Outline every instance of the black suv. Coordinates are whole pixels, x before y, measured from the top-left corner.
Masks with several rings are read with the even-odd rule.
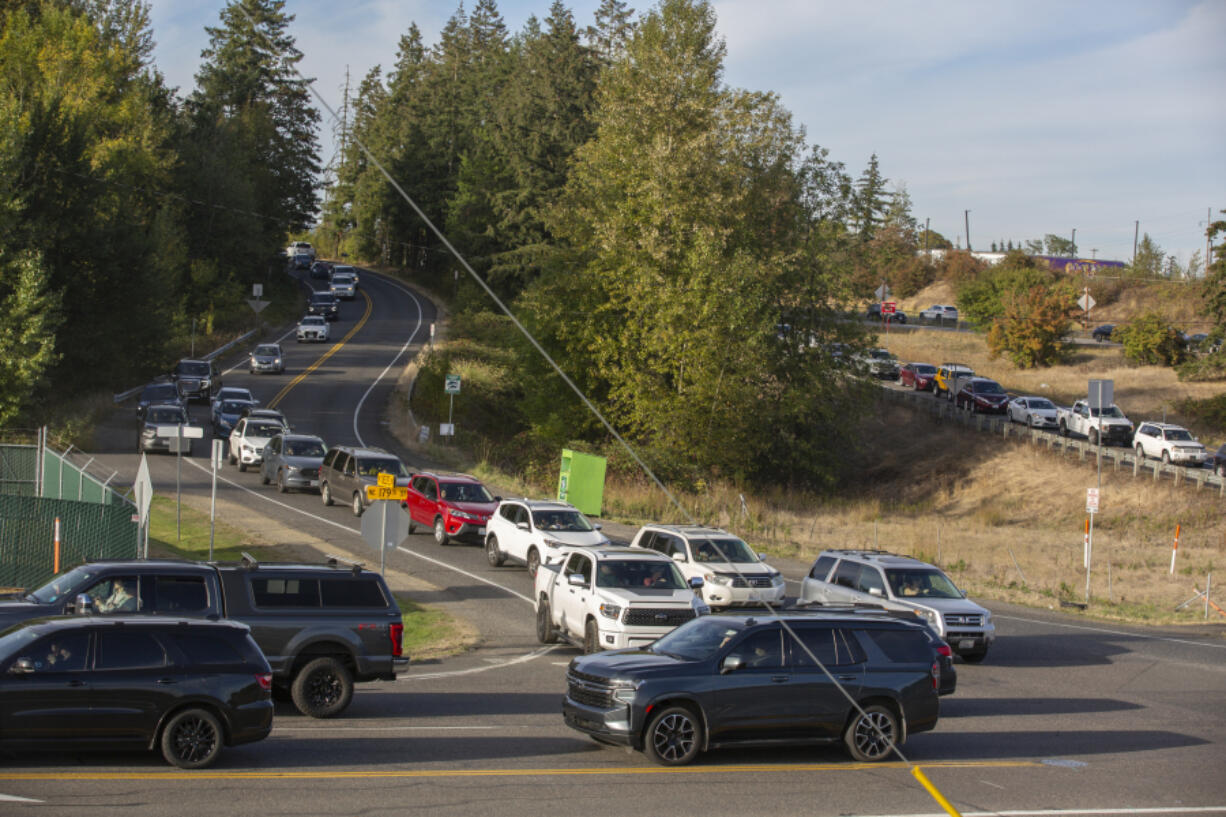
[[[601,742],[631,746],[663,765],[689,764],[703,750],[732,744],[843,743],[855,761],[882,761],[912,733],[934,729],[938,719],[939,664],[921,626],[874,612],[793,613],[782,616],[718,615],[695,618],[642,650],[622,650],[576,657],[569,665],[563,711],[566,724]]]
[[[261,740],[269,735],[273,718],[270,668],[246,626],[236,623],[133,616],[35,619],[0,632],[0,745],[9,748],[77,748],[159,750],[170,764],[185,768],[200,768],[213,763],[223,747]]]
[[[330,717],[341,713],[351,702],[355,682],[393,679],[409,662],[402,652],[403,624],[400,608],[380,574],[356,566],[261,563],[249,559],[241,563],[205,563],[168,560],[122,560],[86,563],[56,577],[20,600],[0,601],[0,628],[33,618],[64,614],[90,615],[101,620],[128,612],[153,616],[232,619],[246,624],[272,667],[274,685],[303,713],[313,717]]]
[[[330,291],[318,290],[311,293],[307,307],[307,314],[321,316],[330,321],[339,319],[339,304],[335,296]]]
[[[213,396],[223,386],[219,366],[215,361],[203,360],[181,359],[171,373],[171,378],[175,383],[183,400],[189,401],[194,399],[209,403]]]

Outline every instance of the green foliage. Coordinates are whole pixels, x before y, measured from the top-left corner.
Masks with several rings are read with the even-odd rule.
[[[1181,362],[1186,354],[1185,346],[1178,329],[1157,312],[1150,311],[1137,316],[1127,323],[1117,326],[1111,338],[1123,345],[1125,357],[1137,363],[1153,365],[1175,365]]]
[[[1226,380],[1226,351],[1219,350],[1215,353],[1191,358],[1177,366],[1177,373],[1180,380],[1188,382],[1208,382]]]
[[[1074,291],[1066,284],[1045,285],[1041,284],[1020,291],[1007,289],[1002,295],[1003,314],[994,320],[988,334],[987,343],[992,356],[1005,356],[1019,368],[1045,367],[1060,362],[1067,354],[1069,347],[1065,340],[1072,326],[1070,315],[1074,307]]]
[[[7,259],[0,255],[0,427],[8,424],[26,407],[37,386],[41,384],[48,369],[59,357],[55,349],[55,333],[60,321],[59,309],[60,297],[46,290],[46,272],[38,258],[26,254],[15,259]]]
[[[1202,294],[1204,302],[1204,313],[1213,321],[1218,333],[1226,331],[1226,243],[1219,241],[1213,249],[1213,258],[1206,271],[1206,275],[1201,285]],[[1219,220],[1212,223],[1206,231],[1210,240],[1221,233],[1226,233],[1226,220]],[[1226,211],[1220,211],[1225,215]]]
[[[1019,296],[1033,289],[1054,283],[1054,274],[1023,253],[1014,251],[997,265],[985,269],[976,276],[957,286],[957,305],[963,317],[981,327],[989,327],[999,318],[1005,317],[1007,296]]]
[[[1195,424],[1212,430],[1218,433],[1226,433],[1226,392],[1215,396],[1201,399],[1191,398],[1186,398],[1176,401],[1175,406],[1176,410],[1193,418]]]

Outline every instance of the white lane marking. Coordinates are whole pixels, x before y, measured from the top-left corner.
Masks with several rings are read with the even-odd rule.
[[[4,794],[0,794],[0,802],[25,803],[44,803],[45,801],[36,799]]]
[[[483,673],[492,670],[529,662],[558,648],[558,644],[541,648],[531,653],[514,658],[501,663],[475,667],[463,670],[425,674],[414,674],[396,677],[397,682],[404,681],[428,680]]]
[[[1032,619],[1015,616],[1003,616],[994,614],[993,619],[1015,621],[1083,630],[1101,633],[1190,645],[1226,649],[1226,644],[1203,641],[1197,641],[1166,636],[1151,635],[1084,625]]]
[[[423,316],[421,303],[415,294],[395,281],[381,276],[375,276],[381,281],[404,292],[413,301],[417,308],[417,322],[408,338],[395,357],[375,379],[359,400],[354,410],[353,417],[353,428],[355,437],[361,446],[365,447],[365,443],[358,429],[358,418],[365,401],[387,373],[407,351],[422,326]]]
[[[1021,810],[1017,808],[1007,811],[968,811],[960,812],[963,817],[1073,817],[1081,815],[1210,815],[1214,813],[1226,812],[1226,806],[1162,806],[1153,808],[1032,808],[1032,810]],[[920,811],[898,815],[859,815],[856,817],[947,817],[943,811],[924,812]]]

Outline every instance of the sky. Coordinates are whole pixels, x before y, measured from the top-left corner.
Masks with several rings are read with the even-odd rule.
[[[1206,220],[1225,218],[1226,198],[1226,2],[1185,0],[992,0],[866,0],[715,0],[718,29],[726,44],[724,80],[731,87],[775,92],[812,144],[822,145],[856,177],[875,153],[890,185],[905,185],[917,220],[965,248],[968,221],[972,249],[989,250],[992,242],[1018,242],[1053,234],[1075,239],[1080,256],[1130,261],[1137,227],[1186,265],[1196,250],[1204,257]],[[391,66],[399,39],[415,21],[429,46],[460,3],[434,0],[286,0],[291,32],[305,56],[300,66],[331,106],[338,108],[347,67],[354,87],[374,65]],[[204,27],[217,25],[224,0],[150,0],[157,66],[171,86],[189,94],[208,38]],[[520,31],[529,17],[546,18],[551,0],[500,0],[498,7],[510,32]],[[581,27],[591,23],[600,0],[564,0]],[[332,157],[331,124],[325,114],[324,163]],[[654,5],[626,0],[640,14]]]

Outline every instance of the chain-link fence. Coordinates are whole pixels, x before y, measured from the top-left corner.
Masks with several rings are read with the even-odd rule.
[[[61,452],[47,444],[45,429],[21,437],[7,432],[0,441],[0,589],[35,588],[54,575],[56,564],[55,523],[59,518],[59,564],[61,571],[89,559],[137,558],[138,552],[138,523],[133,520],[134,504],[110,486],[115,474],[104,477],[89,473],[96,466],[93,458],[81,452],[72,453],[71,446]]]

